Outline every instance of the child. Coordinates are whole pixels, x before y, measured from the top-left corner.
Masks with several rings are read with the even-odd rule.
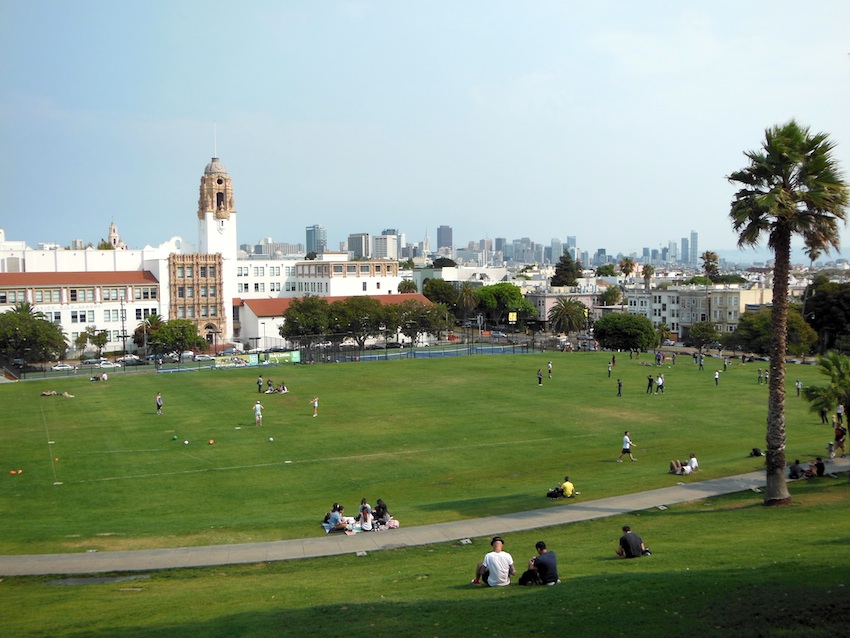
[[[313,417],[317,417],[318,407],[318,399],[317,395],[314,395],[314,396],[310,401],[313,407]]]

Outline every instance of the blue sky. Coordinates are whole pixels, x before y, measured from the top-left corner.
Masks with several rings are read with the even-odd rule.
[[[766,128],[793,118],[834,138],[845,174],[850,165],[850,3],[844,1],[578,2],[519,1],[351,2],[178,1],[4,0],[0,5],[0,223],[8,238],[68,244],[73,237],[98,242],[113,219],[131,248],[179,236],[196,243],[198,185],[204,167],[215,152],[213,126],[216,122],[218,153],[234,181],[240,244],[269,236],[278,241],[303,242],[305,225],[324,224],[332,248],[351,233],[397,228],[415,242],[444,223],[453,227],[456,247],[486,237],[529,237],[541,243],[575,234],[581,249],[629,253],[700,232],[700,250],[733,250],[736,240],[726,217],[733,191],[724,176],[746,164],[742,151],[758,147]]]

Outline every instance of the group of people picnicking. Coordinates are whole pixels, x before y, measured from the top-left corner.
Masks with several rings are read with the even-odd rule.
[[[505,542],[501,535],[493,536],[490,542],[491,550],[476,567],[472,585],[485,585],[491,587],[498,587],[510,585],[512,576],[517,574],[512,555],[504,550]],[[540,585],[553,586],[561,582],[559,577],[556,554],[548,548],[546,542],[541,540],[535,544],[536,555],[529,559],[527,569],[519,578],[518,585]],[[618,558],[627,559],[650,556],[651,552],[645,545],[641,537],[627,525],[622,528],[623,535],[619,538],[615,553]]]
[[[47,391],[42,391],[41,394],[42,397],[61,396],[67,398],[74,398],[74,395],[69,394],[67,391],[61,392],[63,393],[58,393],[54,390]]]
[[[276,387],[271,377],[266,381],[266,390],[263,392],[266,394],[285,394],[289,392],[289,391],[284,382],[279,383]],[[258,388],[262,388],[262,377],[260,377],[258,381]]]
[[[357,529],[364,532],[384,530],[399,527],[398,521],[389,513],[387,505],[382,499],[378,499],[374,508],[363,498],[358,509],[357,516],[346,516],[344,506],[339,503],[334,503],[330,512],[326,513],[323,523],[328,533],[340,532],[349,535],[354,535]]]

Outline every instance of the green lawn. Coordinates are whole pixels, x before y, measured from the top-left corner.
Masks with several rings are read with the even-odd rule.
[[[0,385],[3,413],[0,448],[4,532],[0,537],[1,553],[112,550],[320,536],[319,519],[335,499],[353,508],[362,497],[385,499],[404,526],[562,505],[543,498],[546,490],[569,472],[585,500],[669,485],[682,478],[665,474],[669,460],[695,451],[704,469],[693,481],[758,469],[761,460],[746,457],[750,447],[762,447],[768,388],[757,385],[757,365],[732,365],[715,388],[712,371],[722,363],[710,358],[703,373],[684,358],[665,371],[667,394],[645,395],[646,375],[660,372],[620,354],[611,379],[607,378],[607,353],[546,354],[273,368],[262,372],[291,387],[288,396],[260,396],[266,407],[265,427],[254,428],[251,408],[256,399],[256,370],[112,376],[107,384],[72,378]],[[477,589],[468,585],[475,565],[487,550],[486,540],[290,562],[157,572],[138,580],[61,587],[51,578],[7,578],[0,582],[0,634],[14,636],[257,636],[363,631],[372,636],[655,635],[669,631],[699,635],[841,635],[849,609],[845,560],[850,522],[850,488],[843,477],[792,484],[793,504],[787,508],[762,508],[760,495],[749,492],[628,515],[508,536],[507,547],[521,569],[541,537],[557,552],[564,582],[556,588]],[[788,454],[806,459],[822,453],[833,432],[794,395],[793,382],[820,383],[816,367],[792,366],[788,376]],[[651,558],[625,562],[611,558],[621,524],[630,523],[654,551]],[[632,432],[638,463],[614,463],[625,428]],[[74,394],[74,399],[38,396],[49,388]],[[165,415],[155,415],[155,392],[164,393]],[[315,392],[320,398],[320,416],[314,420],[309,401]],[[555,378],[545,379],[545,363],[552,358]],[[616,398],[616,377],[624,380],[624,397]],[[544,387],[537,387],[536,369],[544,368]]]
[[[354,508],[361,498],[383,498],[404,526],[556,506],[542,496],[568,472],[585,500],[665,486],[676,480],[666,472],[669,461],[695,451],[704,469],[696,480],[759,469],[761,460],[746,457],[751,447],[763,447],[768,388],[756,384],[756,365],[732,365],[715,388],[712,371],[721,361],[709,358],[703,372],[681,357],[675,367],[665,367],[666,395],[645,395],[646,374],[660,372],[620,354],[611,379],[607,378],[607,353],[554,353],[272,368],[262,372],[292,389],[288,395],[257,395],[255,370],[112,376],[106,384],[78,378],[1,385],[4,421],[0,434],[1,508],[14,523],[0,537],[0,554],[131,549],[300,538],[321,534],[318,522],[334,500]],[[795,365],[788,376],[788,455],[808,458],[823,452],[832,432],[792,393],[797,374],[806,383],[819,382],[816,367]],[[626,428],[637,445],[637,463],[615,463]],[[251,408],[259,396],[266,407],[264,428],[255,428]],[[554,378],[537,387],[536,370],[553,358]],[[69,391],[75,398],[39,397],[41,390]],[[164,393],[164,415],[155,415],[155,392]],[[315,392],[320,398],[319,418],[313,418],[309,401]],[[624,397],[616,397],[616,377],[624,379]]]

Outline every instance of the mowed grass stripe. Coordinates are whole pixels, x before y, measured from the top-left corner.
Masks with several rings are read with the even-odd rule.
[[[675,366],[651,367],[620,353],[610,379],[606,374],[610,353],[547,353],[378,362],[262,369],[263,377],[285,382],[292,392],[283,396],[256,393],[257,369],[170,374],[111,375],[107,384],[76,378],[0,386],[6,416],[0,434],[0,466],[25,472],[6,476],[0,503],[19,524],[8,530],[0,544],[3,553],[65,551],[70,545],[101,550],[305,537],[321,533],[317,521],[335,500],[354,510],[361,497],[385,499],[402,524],[423,524],[559,505],[544,499],[545,491],[569,472],[585,499],[665,486],[675,479],[665,473],[669,460],[697,452],[707,478],[758,469],[761,461],[745,457],[750,447],[763,447],[768,389],[756,383],[756,365],[732,365],[715,388],[712,372],[723,363],[709,358],[704,372],[681,357]],[[808,457],[823,452],[832,432],[792,394],[796,373],[807,383],[821,382],[813,366],[789,368],[788,429],[790,456]],[[636,442],[638,463],[614,464],[626,428]],[[666,373],[666,395],[645,395],[646,375]],[[254,427],[251,406],[259,398],[266,407],[263,429]],[[76,399],[37,396],[42,389],[68,390]],[[155,415],[155,392],[164,392],[164,415]],[[54,453],[57,463],[45,455],[45,421]],[[314,419],[308,399],[319,394],[319,417]],[[546,361],[554,361],[554,379],[546,379]],[[624,380],[624,397],[616,397],[616,378]],[[544,369],[544,387],[537,387],[536,369]]]

